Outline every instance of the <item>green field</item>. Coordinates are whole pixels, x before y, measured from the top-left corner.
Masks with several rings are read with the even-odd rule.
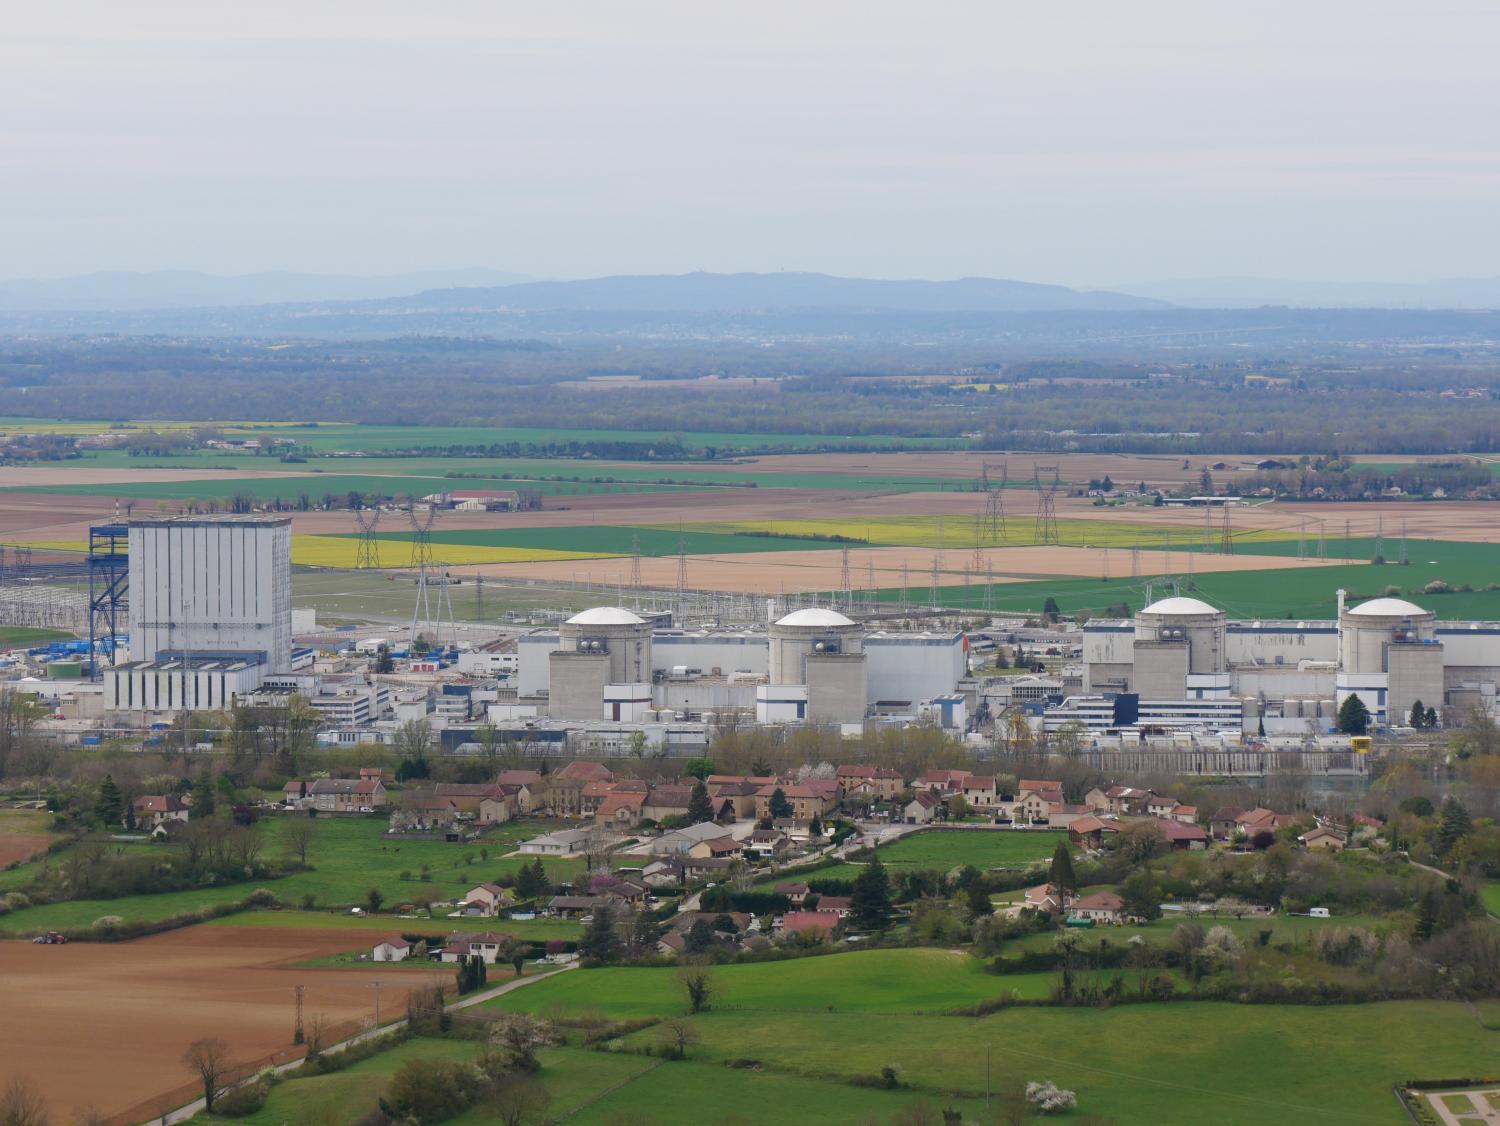
[[[752,1059],[770,1071],[831,1080],[873,1075],[892,1062],[904,1081],[929,1090],[982,1095],[988,1066],[995,1082],[1049,1079],[1078,1093],[1078,1114],[1103,1115],[1125,1124],[1261,1123],[1318,1121],[1397,1125],[1407,1120],[1390,1086],[1413,1075],[1489,1075],[1500,1036],[1482,1029],[1460,1004],[1435,1002],[1395,1002],[1354,1006],[1266,1006],[1183,1002],[1126,1006],[1104,1011],[1086,1008],[1014,1008],[983,1018],[886,1016],[874,1021],[862,1013],[773,1014],[757,1011],[711,1012],[692,1019],[703,1040],[696,1056],[706,1060]],[[650,1044],[650,1031],[626,1039],[627,1047]]]
[[[1066,840],[1066,833],[1040,830],[953,830],[933,829],[912,834],[877,849],[878,856],[897,878],[904,869],[931,869],[945,872],[968,864],[984,870],[999,868],[1022,868],[1049,860],[1059,841]],[[821,879],[854,880],[863,868],[860,863],[843,863],[809,870],[804,873],[771,877],[759,882],[764,887],[791,880],[814,880]]]
[[[1480,891],[1482,900],[1487,911],[1492,915],[1500,916],[1500,881],[1485,881],[1481,884]]]
[[[517,841],[546,830],[535,823],[503,825],[477,842],[462,845],[435,841],[385,841],[385,818],[322,818],[314,819],[315,834],[307,860],[312,869],[278,878],[198,889],[111,899],[72,900],[22,909],[0,918],[0,931],[10,934],[89,927],[99,916],[117,915],[129,922],[155,920],[243,899],[259,886],[271,890],[285,905],[298,905],[309,895],[321,906],[362,904],[370,887],[378,887],[385,896],[387,912],[404,903],[451,899],[478,883],[520,868],[522,859],[497,859]],[[262,821],[267,858],[285,857],[285,817]],[[548,873],[558,880],[570,879],[581,862],[560,860],[547,863]],[[19,886],[38,866],[35,861],[20,872],[5,872],[0,891]],[[167,857],[174,846],[135,844],[119,847],[152,849]],[[419,877],[423,863],[430,867],[430,879],[424,883]],[[491,857],[487,862],[479,858],[480,849],[488,847]],[[410,880],[400,879],[403,871],[411,872]],[[59,864],[63,857],[52,857],[51,864]]]
[[[0,626],[0,649],[20,648],[47,644],[54,641],[74,640],[76,635],[67,631],[41,628],[12,626]]]
[[[893,950],[882,949],[777,962],[727,965],[715,968],[716,1007],[797,1012],[857,1011],[875,1013],[939,1012],[973,1004],[1012,989],[1035,999],[1048,995],[1055,974],[985,975],[982,962],[960,951],[918,948]],[[488,1002],[484,1007],[514,1009],[539,1013],[600,1011],[621,1018],[664,1017],[683,1014],[686,1006],[672,968],[626,968],[577,970]]]

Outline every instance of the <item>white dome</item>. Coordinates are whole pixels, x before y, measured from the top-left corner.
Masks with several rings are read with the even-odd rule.
[[[637,625],[644,624],[645,620],[629,610],[617,607],[604,606],[588,609],[568,619],[567,624],[571,625],[590,626]]]
[[[1144,608],[1143,613],[1163,615],[1211,615],[1219,613],[1217,609],[1202,601],[1191,597],[1177,596],[1159,600]]]
[[[779,626],[804,627],[844,627],[854,625],[853,621],[837,611],[824,608],[808,608],[789,613],[775,623]]]
[[[1429,612],[1410,602],[1397,598],[1383,597],[1367,601],[1347,611],[1350,616],[1395,617],[1426,616]]]

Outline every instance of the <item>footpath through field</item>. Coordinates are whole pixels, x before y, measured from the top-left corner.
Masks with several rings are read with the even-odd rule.
[[[557,970],[512,980],[494,988],[478,992],[457,1000],[445,1006],[446,1011],[458,1011],[494,999],[517,989],[577,968],[576,961]],[[397,1020],[370,1028],[335,1044],[325,1050],[325,1054],[333,1054],[388,1033],[401,1020]],[[159,1122],[162,1126],[185,1122],[206,1108],[202,1097],[150,1120],[152,1124]],[[304,1061],[299,1058],[264,1070],[273,1074],[284,1074],[300,1066]]]

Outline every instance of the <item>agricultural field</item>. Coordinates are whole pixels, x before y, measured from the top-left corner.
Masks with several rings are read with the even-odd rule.
[[[433,538],[433,551],[436,558],[453,565],[466,565],[561,561],[604,557],[602,552],[574,552],[523,547],[471,545]],[[335,536],[293,535],[292,559],[293,565],[337,569],[353,569],[358,563],[359,539]],[[381,537],[379,550],[382,566],[396,568],[409,566],[412,540]]]
[[[59,836],[51,831],[53,815],[45,811],[0,809],[0,870],[12,864],[23,864],[37,854],[45,850]]]
[[[400,904],[452,899],[482,881],[519,868],[522,858],[499,859],[519,839],[545,830],[534,824],[503,826],[476,842],[462,845],[436,841],[385,841],[385,818],[367,818],[315,818],[314,835],[308,854],[310,869],[273,879],[190,890],[104,899],[70,900],[20,909],[0,918],[0,932],[13,935],[86,928],[101,916],[116,915],[128,922],[157,920],[241,900],[259,887],[266,887],[286,905],[297,905],[309,900],[323,907],[363,904],[371,887],[379,887],[390,911]],[[278,817],[261,821],[267,858],[283,858],[289,853],[285,840],[286,818]],[[40,865],[35,861],[20,872],[3,873],[0,890],[15,889],[34,876]],[[581,861],[555,860],[547,863],[548,872],[556,880],[569,880]],[[176,845],[122,844],[111,847],[152,849],[167,856]],[[48,859],[54,866],[67,863],[66,853]],[[490,859],[481,859],[480,850],[489,849]]]
[[[153,1120],[161,1111],[157,1098],[167,1094],[169,1107],[194,1097],[179,1059],[186,1046],[199,1037],[216,1036],[228,1042],[234,1060],[268,1062],[273,1051],[286,1060],[291,1046],[296,986],[303,986],[307,1019],[325,1018],[344,1036],[373,1016],[376,980],[386,1013],[400,1013],[407,991],[431,980],[452,981],[448,969],[426,973],[365,966],[360,973],[294,967],[309,959],[339,950],[346,937],[337,931],[215,928],[200,925],[122,944],[74,943],[60,946],[7,943],[0,947],[0,984],[5,996],[5,1019],[0,1021],[0,1053],[7,1075],[26,1075],[37,1084],[59,1122],[90,1106],[107,1116],[147,1102],[128,1121]]]
[[[235,928],[315,929],[350,932],[348,938],[351,951],[372,937],[403,931],[425,933],[482,928],[501,931],[529,941],[574,940],[580,935],[583,925],[573,920],[544,918],[532,919],[452,919],[440,914],[432,918],[404,919],[386,913],[378,915],[353,915],[345,911],[309,911],[294,909],[256,909],[212,920],[202,925]]]

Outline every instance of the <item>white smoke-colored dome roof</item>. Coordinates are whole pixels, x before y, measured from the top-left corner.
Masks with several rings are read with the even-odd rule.
[[[1182,596],[1176,596],[1159,600],[1144,608],[1143,613],[1166,615],[1210,615],[1220,613],[1217,609],[1198,599]]]
[[[1346,612],[1350,615],[1378,617],[1404,617],[1425,615],[1429,612],[1406,600],[1388,597],[1382,597],[1366,601]]]
[[[853,621],[837,611],[825,608],[808,608],[789,613],[774,623],[779,626],[804,627],[844,627],[854,625]]]
[[[585,626],[635,625],[645,624],[645,620],[629,610],[617,607],[601,606],[582,611],[568,620],[566,624]]]

